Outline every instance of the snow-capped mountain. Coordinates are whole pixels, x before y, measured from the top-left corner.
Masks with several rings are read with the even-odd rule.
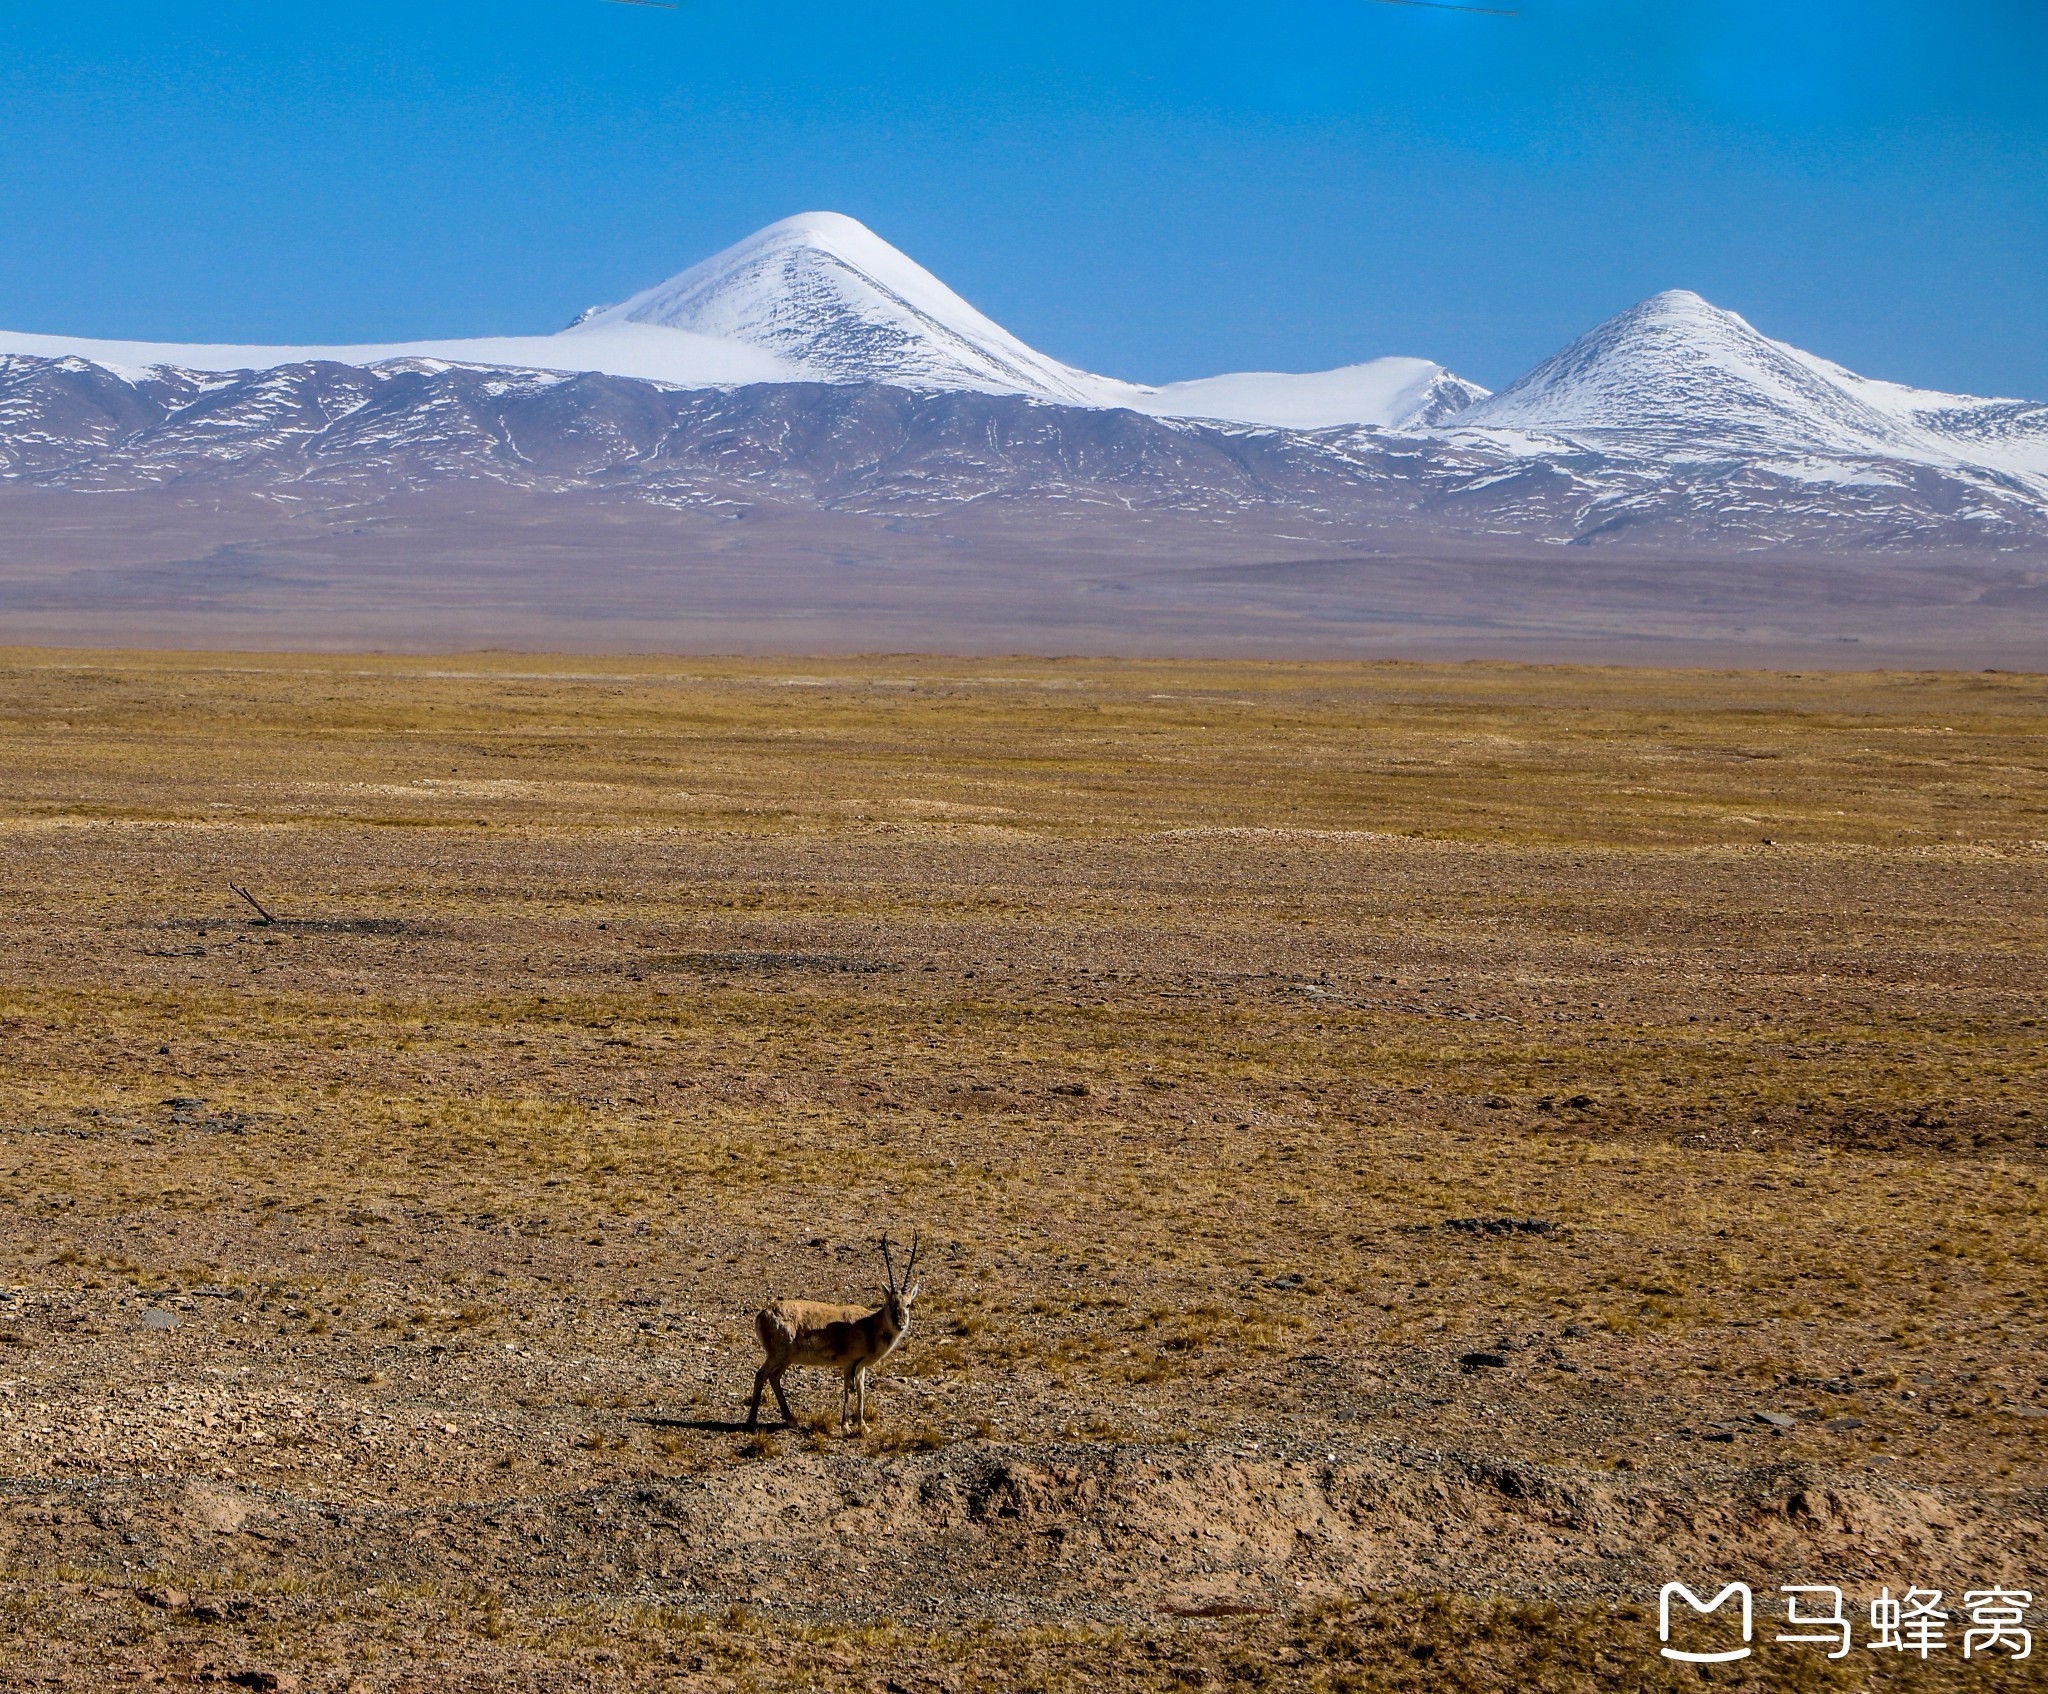
[[[567,373],[594,372],[693,388],[770,382],[883,383],[925,390],[1010,394],[1051,403],[1297,428],[1425,426],[1441,421],[1486,392],[1422,358],[1386,357],[1317,374],[1242,373],[1153,387],[1083,372],[1035,351],[969,304],[931,273],[849,216],[820,212],[784,219],[701,263],[616,305],[590,308],[565,330],[548,336],[471,338],[355,346],[218,346],[102,341],[0,332],[0,353],[82,358],[131,376],[159,368],[224,372],[271,369],[319,361],[362,367],[412,360]]]
[[[1016,393],[1067,404],[1092,404],[1098,379],[1037,353],[974,308],[936,277],[851,217],[822,211],[784,219],[690,269],[615,306],[591,308],[571,326],[572,332],[618,324],[650,325],[743,344],[769,354],[801,378],[840,382],[883,381],[914,387]]]
[[[1766,451],[1880,451],[1903,444],[1890,420],[1831,383],[1804,354],[1763,337],[1740,318],[1685,290],[1658,294],[1604,322],[1501,391],[1468,407],[1456,420],[1462,426],[1534,430],[1585,437],[1623,432],[1643,441],[1667,436],[1676,442],[1705,429],[1719,443]]]
[[[600,374],[509,371],[415,359],[362,368],[320,361],[236,374],[159,369],[130,379],[85,360],[0,355],[0,482],[104,495],[243,489],[343,523],[403,492],[476,484],[742,516],[757,506],[925,522],[976,509],[1064,523],[1099,513],[1179,515],[1236,535],[1369,537],[1392,526],[1480,538],[1744,549],[1780,545],[1866,549],[1972,546],[2048,553],[2048,501],[2011,476],[1885,460],[1676,459],[1618,444],[1608,451],[1501,430],[1297,430],[1144,416],[1128,409],[1061,405],[1014,395],[869,383],[764,383],[689,389]]]
[[[1873,380],[1773,339],[1689,292],[1666,292],[1619,313],[1494,396],[1422,358],[1384,358],[1316,374],[1240,373],[1150,388],[1081,371],[1033,350],[856,221],[810,213],[772,226],[709,261],[552,335],[334,348],[170,346],[0,334],[0,480],[102,492],[220,482],[294,489],[293,499],[373,500],[377,491],[475,479],[543,491],[594,490],[665,505],[795,499],[822,509],[935,512],[982,500],[1079,511],[1100,503],[1323,528],[1418,522],[1478,535],[1665,545],[2048,549],[2048,404],[1941,394]]]
[[[1764,336],[1740,317],[1684,290],[1658,294],[1604,322],[1498,393],[1477,401],[1450,420],[1454,428],[1514,432],[1632,454],[1739,456],[1767,461],[1886,459],[1946,468],[1965,466],[2041,478],[2048,495],[2048,406],[2011,401],[1988,401],[1872,381],[1816,356]]]
[[[1124,408],[1164,417],[1188,417],[1312,429],[1360,425],[1400,428],[1438,423],[1487,392],[1425,359],[1392,356],[1318,373],[1239,373],[1152,387],[1091,374],[1037,352],[984,315],[932,274],[854,219],[835,213],[807,213],[776,223],[688,271],[614,306],[591,308],[570,327],[573,334],[622,325],[651,325],[755,349],[803,380],[890,383],[908,387],[1020,395],[1057,404]]]

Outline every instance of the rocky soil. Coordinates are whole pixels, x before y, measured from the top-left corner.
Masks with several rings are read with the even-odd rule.
[[[2040,689],[2028,679],[1761,679],[1535,672],[1006,665],[1002,675],[911,661],[695,676],[536,661],[178,661],[34,656],[6,673],[0,873],[9,945],[0,976],[0,1661],[11,1686],[359,1689],[1678,1688],[1653,1648],[1663,1581],[1967,1589],[1995,1582],[2036,1589],[2048,1474],[2044,1150]],[[772,1294],[874,1298],[881,1228],[925,1238],[924,1295],[863,1438],[832,1427],[830,1378],[793,1377],[800,1427],[743,1429],[755,1309]],[[2031,1664],[1826,1662],[1777,1646],[1714,1686],[2030,1686]]]

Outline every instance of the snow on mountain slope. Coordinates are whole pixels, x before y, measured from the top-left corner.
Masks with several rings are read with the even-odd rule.
[[[1629,446],[1531,451],[1513,431],[1296,430],[1147,417],[1125,408],[1058,406],[1020,396],[878,384],[760,383],[689,389],[597,374],[508,370],[427,360],[394,360],[369,368],[320,361],[235,374],[156,368],[131,381],[91,361],[0,354],[0,483],[111,495],[153,489],[289,490],[293,501],[374,505],[401,491],[479,482],[684,508],[802,507],[816,512],[937,513],[987,507],[1040,515],[1157,511],[1282,523],[1288,534],[1401,525],[1588,545],[1969,549],[2048,556],[2048,497],[2010,476],[1867,457],[1657,456]]]
[[[937,278],[851,217],[815,211],[780,221],[694,267],[617,305],[592,309],[578,320],[571,333],[614,324],[641,324],[683,330],[760,349],[819,380],[896,382],[908,386],[1018,393],[1064,403],[1090,403],[1097,379],[1037,353],[967,303]]]
[[[1099,376],[1058,362],[1023,343],[864,225],[838,213],[807,213],[775,224],[680,275],[619,304],[585,312],[572,334],[619,323],[680,328],[758,348],[819,381],[884,381],[911,387],[1017,394],[1058,404],[1127,408],[1156,416],[1205,418],[1291,428],[1402,427],[1438,421],[1485,392],[1423,359],[1388,358],[1319,373],[1239,373],[1155,387]]]
[[[1648,485],[1699,490],[1718,467],[1741,465],[1765,479],[1765,506],[1800,487],[1887,488],[1916,503],[1916,471],[1932,467],[1964,488],[2019,490],[2028,501],[2048,500],[2048,405],[1943,394],[1872,380],[1761,334],[1739,317],[1682,290],[1660,294],[1608,320],[1494,396],[1422,358],[1384,358],[1314,374],[1240,373],[1151,387],[1084,372],[1031,349],[872,231],[841,214],[809,213],[774,224],[684,273],[614,306],[595,308],[559,334],[334,347],[213,347],[111,342],[0,333],[0,357],[77,358],[139,382],[153,372],[237,374],[318,365],[368,371],[392,366],[484,369],[529,387],[584,373],[636,379],[690,391],[791,383],[876,384],[923,393],[1010,396],[1049,406],[1126,410],[1155,418],[1294,431],[1442,432],[1486,457],[1573,463],[1569,475],[1621,491],[1636,510]]]
[[[2048,404],[2010,399],[1988,399],[1924,390],[1864,377],[1811,355],[1801,355],[1846,391],[1906,429],[1919,433],[1940,449],[1972,463],[2048,479]]]
[[[1320,374],[1244,373],[1153,388],[1083,372],[1035,351],[978,311],[937,278],[851,217],[809,212],[772,225],[710,259],[617,305],[590,309],[566,330],[550,336],[455,339],[358,346],[216,346],[101,341],[0,332],[0,352],[47,358],[81,357],[128,376],[165,366],[194,371],[264,370],[318,360],[366,368],[394,360],[425,360],[541,372],[593,372],[695,388],[792,381],[877,382],[922,389],[1012,394],[1052,403],[1293,428],[1368,426],[1403,428],[1433,424],[1484,392],[1425,360],[1391,357]]]
[[[633,324],[619,324],[546,336],[459,338],[402,343],[304,346],[151,343],[63,337],[0,331],[0,353],[46,358],[82,358],[128,377],[159,368],[230,373],[321,362],[368,368],[394,361],[417,360],[528,371],[597,372],[693,388],[799,380],[803,374],[766,352],[741,343]]]
[[[1133,388],[1123,403],[1156,416],[1200,417],[1309,430],[1364,424],[1394,429],[1425,427],[1446,421],[1488,393],[1432,362],[1417,358],[1387,357],[1320,373],[1240,373],[1176,383],[1149,390]]]
[[[1923,429],[1968,461],[2033,477],[2048,487],[2048,404],[2013,400],[1967,401],[1957,405],[1953,396],[1927,396],[1950,403],[1917,411],[1916,418]]]
[[[1687,291],[1660,293],[1601,324],[1503,390],[1459,413],[1455,426],[1501,427],[1570,434],[1622,432],[1681,445],[1693,438],[1760,451],[1883,452],[1911,444],[1895,420],[1829,379],[1813,358],[1763,336],[1740,318]]]
[[[2048,405],[1945,394],[1874,380],[1759,333],[1743,319],[1685,291],[1667,291],[1609,319],[1498,393],[1459,412],[1445,427],[1526,434],[1528,451],[1545,451],[1544,437],[1665,457],[1745,456],[1812,479],[1856,474],[1855,465],[1870,458],[1941,467],[1969,466],[2038,480],[2048,493]]]

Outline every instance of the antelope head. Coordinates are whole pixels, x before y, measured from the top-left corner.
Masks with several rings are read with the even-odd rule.
[[[890,1242],[886,1232],[880,1239],[880,1249],[884,1260],[887,1283],[884,1306],[892,1325],[899,1333],[908,1327],[911,1307],[921,1293],[921,1285],[912,1280],[921,1248],[921,1232],[914,1232],[912,1245],[900,1286],[894,1269]]]

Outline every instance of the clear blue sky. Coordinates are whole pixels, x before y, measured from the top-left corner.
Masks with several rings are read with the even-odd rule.
[[[832,208],[858,216],[1044,351],[1114,375],[1161,381],[1236,368],[1313,369],[1392,351],[1423,354],[1494,386],[1611,312],[1660,287],[1690,286],[1774,333],[1872,375],[1967,391],[2048,398],[2048,0],[1524,0],[1515,19],[1438,13],[1368,0],[949,0],[686,0],[676,12],[593,0],[356,0],[133,4],[16,0],[0,14],[0,325],[19,330],[169,339],[329,341],[555,329],[585,305],[621,297],[792,211]]]

